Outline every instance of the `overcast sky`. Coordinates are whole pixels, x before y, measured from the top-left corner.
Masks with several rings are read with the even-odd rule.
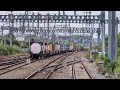
[[[58,11],[33,11],[29,11],[29,14],[32,14],[34,12],[34,14],[37,14],[39,12],[41,14],[48,14],[46,13],[53,14],[58,14]],[[98,15],[102,12],[100,11],[91,11],[91,14],[94,15]],[[13,11],[13,14],[23,14],[26,12],[24,11]],[[68,15],[72,15],[75,13],[72,11],[65,11],[65,14]],[[8,14],[11,12],[9,11],[0,11],[0,14]],[[76,14],[79,15],[83,15],[84,13],[84,11],[77,11]],[[79,24],[71,24],[72,27],[81,27],[81,25]],[[105,27],[105,32],[107,35],[108,31],[108,24],[106,24]],[[116,11],[116,15],[120,20],[120,11]],[[105,11],[105,18],[108,19],[108,11]],[[94,34],[94,37],[97,37],[97,34]],[[118,31],[120,32],[120,24],[119,27]],[[95,25],[95,27],[98,27],[98,25]],[[0,25],[3,25],[3,23],[1,24],[0,22]],[[7,33],[9,32],[5,32],[3,33]],[[62,10],[61,13],[62,15]],[[51,26],[53,26],[52,24]],[[41,25],[42,27],[42,24]]]

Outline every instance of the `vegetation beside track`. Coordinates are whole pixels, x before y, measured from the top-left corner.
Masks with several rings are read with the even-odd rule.
[[[118,35],[118,60],[108,60],[108,52],[107,54],[108,46],[108,36],[106,36],[105,41],[106,49],[106,53],[105,57],[102,57],[97,54],[93,54],[93,59],[94,59],[96,64],[98,64],[99,61],[103,61],[104,62],[104,66],[103,69],[102,74],[110,73],[111,72],[115,74],[116,72],[119,76],[118,78],[120,78],[120,33]],[[87,58],[89,56],[88,54]]]
[[[118,60],[108,60],[108,52],[107,54],[108,50],[108,37],[106,34],[105,43],[106,48],[105,46],[106,52],[105,57],[103,57],[99,55],[98,54],[98,53],[92,53],[92,58],[93,56],[94,62],[97,66],[98,64],[98,63],[102,61],[104,65],[102,72],[103,76],[104,75],[107,73],[113,73],[115,75],[116,72],[118,74],[118,78],[120,78],[120,32],[118,35]],[[101,52],[101,48],[99,45],[98,47],[94,47],[94,49],[97,48],[99,53],[100,52]],[[86,55],[86,57],[88,60],[90,56],[90,52],[89,51]]]
[[[18,54],[22,53],[22,52],[21,48],[16,45],[11,46],[7,45],[0,45],[0,56],[6,56],[16,54]]]
[[[120,32],[118,35],[118,60],[113,60],[109,61],[108,59],[108,55],[107,54],[104,58],[105,61],[103,62],[105,62],[104,69],[103,75],[105,72],[109,72],[110,70],[111,69],[113,73],[119,73],[120,75]],[[107,41],[108,41],[108,37],[106,37],[105,41],[106,39],[105,43],[106,42],[106,46],[108,46],[108,42]],[[106,49],[107,49],[107,48],[106,47]]]
[[[10,35],[8,35],[10,34],[6,35],[6,45],[4,45],[0,44],[0,56],[5,56],[18,54],[22,53],[22,51],[20,47],[20,43],[17,39],[16,41],[16,38],[13,34],[13,46],[10,46]],[[1,43],[2,39],[0,36],[0,41]]]

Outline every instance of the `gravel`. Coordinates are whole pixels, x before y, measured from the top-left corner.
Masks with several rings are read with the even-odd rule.
[[[105,76],[102,75],[98,73],[98,68],[95,63],[91,63],[87,61],[89,60],[85,58],[85,54],[87,53],[84,52],[79,52],[74,55],[71,55],[66,58],[63,62],[64,63],[64,67],[59,69],[52,74],[50,78],[51,79],[72,79],[72,65],[68,66],[67,67],[66,62],[73,61],[74,59],[75,58],[79,60],[82,60],[83,62],[91,73],[94,78],[97,79],[105,79]],[[2,75],[0,75],[0,79],[23,79],[25,78],[32,73],[37,70],[41,68],[43,67],[41,66],[43,66],[52,60],[60,56],[61,55],[57,55],[49,58],[44,59],[46,60],[41,60],[28,65],[15,70]],[[80,64],[82,63],[78,63],[76,64],[75,65],[75,70],[76,78],[79,79],[89,79],[89,78],[85,70],[81,68],[83,68],[84,67]],[[52,69],[50,68],[48,69],[47,69],[41,73],[36,74],[35,77],[31,78],[34,79],[41,79],[45,78],[45,77],[49,72]],[[57,61],[54,63],[50,65],[54,65],[58,63],[58,61]]]
[[[94,63],[90,63],[88,59],[85,58],[85,54],[87,54],[85,53],[83,54],[82,55],[81,60],[82,60],[84,64],[88,69],[91,73],[95,80],[96,79],[105,79],[105,76],[98,73],[98,66]]]
[[[64,60],[64,63],[70,61],[72,61],[75,57],[77,57],[75,58],[80,60],[81,59],[87,67],[88,69],[91,73],[95,79],[104,79],[106,78],[102,75],[98,73],[97,69],[98,67],[94,64],[96,63],[90,63],[89,64],[88,59],[85,58],[85,54],[87,54],[85,52],[80,52],[74,55],[69,56],[69,57]],[[51,74],[53,75],[49,78],[52,79],[72,79],[72,65],[68,66],[67,66],[63,68],[59,69],[58,70],[53,73],[55,74]],[[77,63],[76,65],[75,63],[75,69],[76,79],[89,79],[89,78],[85,70],[81,68],[83,68],[83,67],[81,63]],[[80,54],[82,53],[82,55]]]
[[[49,60],[53,60],[51,59],[56,58],[60,56],[61,55],[57,55],[49,58],[47,58],[44,60],[37,61],[28,65],[22,67],[18,69],[15,69],[15,70],[2,75],[0,75],[0,79],[23,79],[29,75],[30,74],[37,70],[39,69],[37,68],[42,68],[42,66],[49,62],[51,61]]]
[[[74,57],[76,54],[75,55],[71,55],[66,58],[62,63],[64,63],[64,66],[66,66],[62,68],[57,70],[58,71],[53,72],[55,73],[51,75],[53,76],[51,76],[50,79],[71,79],[72,78],[71,74],[72,76],[71,70],[71,66],[67,66],[66,63],[66,62],[73,61]]]
[[[49,68],[45,70],[42,72],[36,74],[32,79],[44,79],[47,75],[54,67],[50,68]],[[48,66],[56,65],[58,64],[58,63],[61,59],[62,58],[59,59],[53,63]],[[62,62],[63,64],[65,60],[63,60]],[[65,56],[69,54],[64,54]],[[54,74],[53,73],[53,75],[54,75]],[[51,78],[51,77],[50,76],[50,78]],[[53,78],[52,77],[52,79],[53,79]]]

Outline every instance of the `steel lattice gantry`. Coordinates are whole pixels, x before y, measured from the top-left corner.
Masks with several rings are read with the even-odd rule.
[[[28,15],[28,13],[26,13],[23,15],[13,15],[12,13],[7,15],[0,15],[0,22],[7,22],[11,23],[11,25],[6,27],[2,26],[1,28],[2,30],[7,29],[11,30],[10,31],[10,34],[12,34],[12,33],[20,31],[24,33],[27,32],[44,32],[46,33],[51,32],[55,31],[53,32],[57,32],[60,33],[58,32],[75,33],[98,33],[98,37],[100,37],[100,33],[101,33],[102,39],[102,56],[105,56],[105,24],[109,24],[109,20],[105,20],[105,13],[103,10],[100,15],[75,15],[77,14],[71,15],[64,15],[66,14],[60,15],[61,14],[57,15],[56,14],[52,15],[46,14],[48,15],[41,15],[39,12],[37,15],[33,13],[32,15]],[[81,23],[79,24],[85,23],[94,24],[98,24],[101,26],[98,28],[79,28],[71,27],[67,28],[62,27],[58,28],[60,27],[54,27],[56,28],[49,27],[49,23]],[[36,23],[48,23],[48,27],[39,27],[39,24],[38,27],[34,27],[35,22]],[[12,24],[14,23],[18,22],[16,23],[20,23],[24,24],[20,27],[16,27]],[[31,28],[29,24],[29,23],[33,23],[33,25]],[[28,26],[25,26],[25,23],[28,23]],[[117,19],[117,23],[120,23],[119,19],[118,21]],[[99,39],[98,41],[100,41]]]
[[[42,14],[34,15],[35,14],[29,15],[12,15],[8,14],[10,15],[0,15],[0,22],[9,22],[11,19],[12,17],[13,22],[24,22],[22,21],[27,22],[28,22],[29,19],[29,22],[33,22],[34,19],[34,23],[38,23],[38,19],[40,23],[47,23],[48,21],[46,20],[48,16],[50,19],[49,19],[49,23],[100,23],[100,22],[102,19],[101,15],[93,15],[89,16],[81,15],[55,15],[57,14],[53,15],[48,15],[50,14],[46,15],[40,15]],[[104,20],[107,25],[108,21],[109,20]],[[120,22],[119,20],[118,23]]]
[[[56,28],[52,27],[49,27],[49,32],[52,32],[65,33],[69,32],[74,33],[100,33],[100,28],[80,28],[72,27],[68,28],[64,27],[54,27]],[[42,32],[40,33],[45,32],[47,33],[48,27],[38,27],[40,28],[36,27],[29,27],[29,30],[28,27],[23,27],[25,28],[21,27],[15,27],[11,28],[13,27],[7,26],[1,26],[1,29],[4,30],[10,30],[12,28],[13,32],[13,33],[18,32],[25,32],[23,33],[28,32],[35,32],[33,31]]]
[[[14,28],[13,23],[19,22],[17,23],[29,23],[27,22],[32,23],[81,23],[79,24],[84,23],[88,23],[92,24],[97,23],[101,23],[102,21],[102,15],[92,15],[88,16],[84,15],[64,15],[66,14],[60,15],[60,14],[58,15],[54,14],[56,15],[52,15],[46,14],[48,15],[42,15],[38,13],[36,16],[34,13],[32,15],[28,15],[26,12],[25,15],[15,15],[11,14],[7,15],[0,15],[0,22],[10,22],[13,24],[10,26],[6,27],[2,26],[1,28],[2,30],[7,29],[5,30],[10,30],[10,33],[12,33],[20,31],[24,33],[25,32],[46,32],[44,33],[48,32],[49,29],[49,32],[53,32],[54,31],[60,33],[58,32],[62,33],[60,32],[65,33],[98,33],[98,37],[99,36],[101,31],[100,28],[77,28],[73,27],[72,29],[72,27],[66,28],[54,28],[54,29],[51,27],[41,28],[43,27],[25,27],[24,25],[21,27],[15,27]],[[106,22],[107,24],[107,20],[103,20]]]

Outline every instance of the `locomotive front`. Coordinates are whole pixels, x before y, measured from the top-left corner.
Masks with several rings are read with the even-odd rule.
[[[42,49],[42,44],[44,43],[40,42],[33,42],[35,43],[31,43],[30,51],[30,55],[32,59],[35,58],[35,59],[42,58],[42,52],[43,54]]]

